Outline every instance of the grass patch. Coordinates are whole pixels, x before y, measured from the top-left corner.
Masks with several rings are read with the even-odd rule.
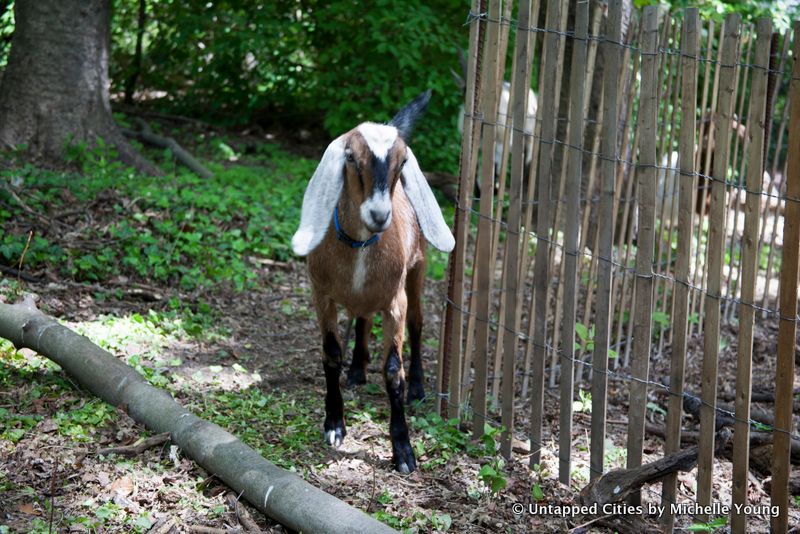
[[[202,405],[193,407],[199,416],[223,427],[234,434],[245,443],[260,452],[263,456],[279,466],[294,471],[301,470],[308,466],[319,465],[323,459],[320,416],[314,412],[317,403],[303,398],[294,398],[284,393],[276,394],[266,394],[255,387],[239,391],[213,392],[203,397]]]
[[[227,281],[239,290],[252,286],[256,274],[247,258],[262,257],[286,260],[290,259],[290,238],[298,222],[303,193],[317,162],[296,157],[272,145],[263,145],[253,165],[211,166],[216,174],[212,179],[203,179],[182,170],[160,177],[142,176],[93,152],[74,158],[83,159],[84,173],[67,173],[42,170],[29,165],[0,172],[0,224],[9,229],[0,239],[0,261],[9,265],[17,264],[24,253],[24,265],[28,270],[50,267],[61,276],[80,281],[96,282],[120,275],[172,285],[188,290]],[[69,228],[70,232],[38,230],[30,238],[25,226],[13,224],[21,214],[35,222],[49,221],[57,228]],[[91,212],[93,220],[89,222],[77,215]]]

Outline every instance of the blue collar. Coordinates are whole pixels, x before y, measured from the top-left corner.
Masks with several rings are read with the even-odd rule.
[[[334,221],[337,238],[352,248],[363,248],[371,245],[377,242],[380,238],[380,234],[375,234],[365,241],[359,241],[355,240],[346,234],[342,229],[339,222],[338,213],[338,205],[334,211]]]

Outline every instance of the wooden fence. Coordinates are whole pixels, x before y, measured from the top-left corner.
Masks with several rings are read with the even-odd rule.
[[[471,418],[474,436],[481,436],[486,422],[502,425],[501,453],[510,458],[513,438],[531,442],[530,465],[539,464],[543,451],[556,451],[561,483],[574,483],[574,432],[576,388],[587,388],[591,396],[589,479],[605,472],[608,395],[626,395],[628,469],[642,464],[650,401],[659,397],[665,406],[663,455],[680,450],[686,402],[699,407],[697,504],[711,505],[715,435],[720,420],[733,421],[733,486],[729,505],[747,503],[748,454],[753,426],[772,433],[772,502],[781,512],[771,520],[774,532],[787,531],[791,443],[799,437],[792,418],[800,210],[800,61],[800,40],[791,41],[791,32],[775,33],[768,19],[751,27],[732,14],[722,24],[700,20],[696,8],[669,15],[651,5],[623,22],[621,3],[558,0],[519,0],[516,14],[510,1],[474,0],[469,19],[470,37],[459,194],[438,374],[439,409],[452,417]],[[775,422],[767,426],[750,418],[754,330],[778,331],[774,384]],[[534,130],[524,128],[532,72],[538,72],[538,104]],[[664,505],[684,501],[673,474],[663,479],[658,497]],[[719,375],[718,362],[730,338],[735,341],[733,376]],[[735,380],[732,409],[722,404],[717,384]],[[511,78],[508,113],[497,114],[505,77]],[[731,511],[733,532],[746,532],[747,518]],[[703,361],[698,380],[687,379],[687,362]],[[545,391],[558,389],[557,402],[547,403]],[[669,530],[676,518],[668,511],[662,519]],[[496,161],[496,140],[502,140],[501,160]],[[480,184],[480,198],[472,198],[475,184]]]

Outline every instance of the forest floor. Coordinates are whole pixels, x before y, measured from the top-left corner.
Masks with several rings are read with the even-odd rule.
[[[23,270],[31,282],[8,274],[0,283],[0,301],[12,301],[24,291],[37,294],[40,308],[126,361],[196,414],[229,430],[279,466],[295,471],[309,482],[394,527],[407,532],[613,532],[613,518],[565,517],[514,513],[514,504],[576,505],[579,491],[588,481],[590,416],[585,403],[576,406],[572,453],[573,469],[571,486],[558,483],[558,392],[545,391],[545,445],[537,469],[528,468],[528,401],[518,400],[513,458],[505,462],[496,451],[499,433],[494,425],[481,441],[469,439],[470,424],[438,418],[431,399],[409,409],[410,427],[420,469],[407,477],[392,471],[388,429],[388,406],[381,378],[380,343],[373,338],[367,386],[345,391],[348,436],[337,450],[322,443],[325,384],[321,370],[320,345],[304,264],[288,256],[285,248],[297,214],[274,206],[253,214],[269,237],[255,247],[253,229],[236,217],[248,218],[251,199],[243,198],[222,215],[211,207],[215,195],[225,195],[252,171],[303,175],[316,164],[310,160],[275,169],[269,161],[298,159],[272,148],[257,161],[241,157],[248,142],[239,139],[214,146],[229,159],[218,168],[231,182],[190,199],[187,210],[179,209],[183,198],[200,188],[194,180],[182,185],[180,176],[146,186],[121,184],[117,169],[108,169],[98,185],[47,191],[54,181],[17,166],[3,171],[0,210],[6,210],[6,236],[34,236]],[[124,413],[97,400],[77,386],[52,363],[0,341],[0,532],[197,532],[242,528],[226,486],[167,442],[130,456],[102,453],[106,448],[132,445],[148,433]],[[433,256],[426,285],[426,319],[423,348],[427,392],[432,393],[445,288],[442,257]],[[625,381],[610,380],[606,469],[625,466],[628,392]],[[774,375],[775,323],[758,321],[754,362],[754,390],[770,390]],[[725,329],[720,362],[720,398],[731,397],[735,383],[736,328]],[[715,464],[714,501],[730,503],[731,463],[722,457]],[[687,367],[687,387],[698,393],[703,336],[693,337]],[[679,501],[689,503],[696,497],[696,470],[679,475]],[[666,397],[651,390],[648,420],[663,428]],[[753,473],[748,491],[753,504],[769,503],[763,476]],[[279,533],[287,530],[243,503],[262,531]],[[652,362],[651,377],[669,376],[669,347]],[[646,436],[645,461],[657,459],[664,452],[661,438]],[[228,241],[245,240],[223,253],[221,244],[208,242],[217,223]],[[678,518],[679,527],[724,531],[723,523],[703,525],[684,515]],[[661,489],[658,483],[643,491],[643,503],[659,504]],[[768,516],[752,516],[749,531],[768,532]],[[0,245],[17,258],[0,263],[18,265],[19,251],[8,237]],[[294,185],[283,196],[270,189],[283,202],[300,202]],[[26,180],[33,190],[15,189],[14,177]],[[63,262],[51,261],[55,246],[65,252]],[[800,524],[800,509],[793,503],[792,522]],[[211,249],[220,251],[220,262],[210,260]],[[696,429],[696,423],[687,418],[684,429]],[[647,524],[655,529],[658,518],[650,516]],[[117,219],[130,220],[130,227],[119,226]],[[149,195],[168,197],[163,204]],[[575,388],[585,393],[588,383]]]

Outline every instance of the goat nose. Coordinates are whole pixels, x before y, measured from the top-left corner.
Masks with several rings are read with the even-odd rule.
[[[381,210],[370,210],[370,214],[375,224],[381,226],[385,223],[389,216],[389,212]]]

